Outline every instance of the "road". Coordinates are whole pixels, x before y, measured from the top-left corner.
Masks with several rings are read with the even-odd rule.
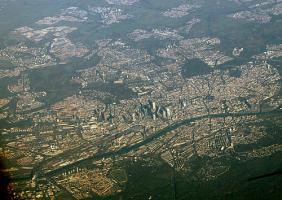
[[[280,110],[274,110],[276,111],[262,112],[255,112],[233,113],[225,113],[213,114],[198,116],[182,120],[175,122],[164,128],[158,131],[154,134],[146,138],[142,141],[138,143],[131,145],[132,146],[123,147],[115,151],[111,151],[98,153],[93,156],[89,157],[85,159],[79,160],[75,162],[65,166],[63,166],[47,172],[39,174],[39,176],[52,176],[67,171],[76,167],[81,167],[85,165],[90,162],[104,158],[107,158],[115,156],[119,156],[127,153],[131,151],[136,150],[142,146],[146,145],[165,135],[171,131],[180,127],[184,125],[188,125],[192,122],[193,122],[204,119],[215,118],[233,117],[250,116],[270,116],[275,115],[282,116],[282,111]]]

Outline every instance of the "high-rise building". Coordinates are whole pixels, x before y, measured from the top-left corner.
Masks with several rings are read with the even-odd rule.
[[[132,121],[136,121],[136,114],[134,113],[132,113],[131,117],[132,115]]]
[[[152,117],[155,122],[156,119],[156,115],[157,114],[153,113]]]
[[[169,108],[166,108],[166,114],[167,118],[171,117],[171,112]]]
[[[152,107],[153,113],[156,109],[156,103],[154,102],[152,102]]]
[[[166,110],[164,109],[162,109],[162,114],[163,118],[166,118]]]

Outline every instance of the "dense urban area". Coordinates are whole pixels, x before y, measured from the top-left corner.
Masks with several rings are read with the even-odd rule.
[[[62,1],[57,5],[49,0],[42,0],[38,3],[34,0],[0,0],[0,26],[5,27],[0,33],[0,157],[5,167],[0,171],[11,179],[7,187],[11,199],[230,199],[234,185],[230,185],[220,196],[209,196],[203,193],[197,198],[183,188],[179,189],[183,178],[198,183],[214,183],[229,176],[236,180],[235,170],[240,167],[246,179],[281,169],[282,141],[281,122],[282,24],[282,0],[180,0],[170,1],[136,0]],[[15,17],[8,18],[9,10],[27,9],[19,12],[20,22],[15,22]],[[275,200],[279,193],[273,187],[269,195]],[[273,182],[279,191],[281,178]],[[271,169],[264,167],[263,162],[270,163],[269,158],[274,165],[267,164]],[[243,189],[237,189],[238,200]]]

